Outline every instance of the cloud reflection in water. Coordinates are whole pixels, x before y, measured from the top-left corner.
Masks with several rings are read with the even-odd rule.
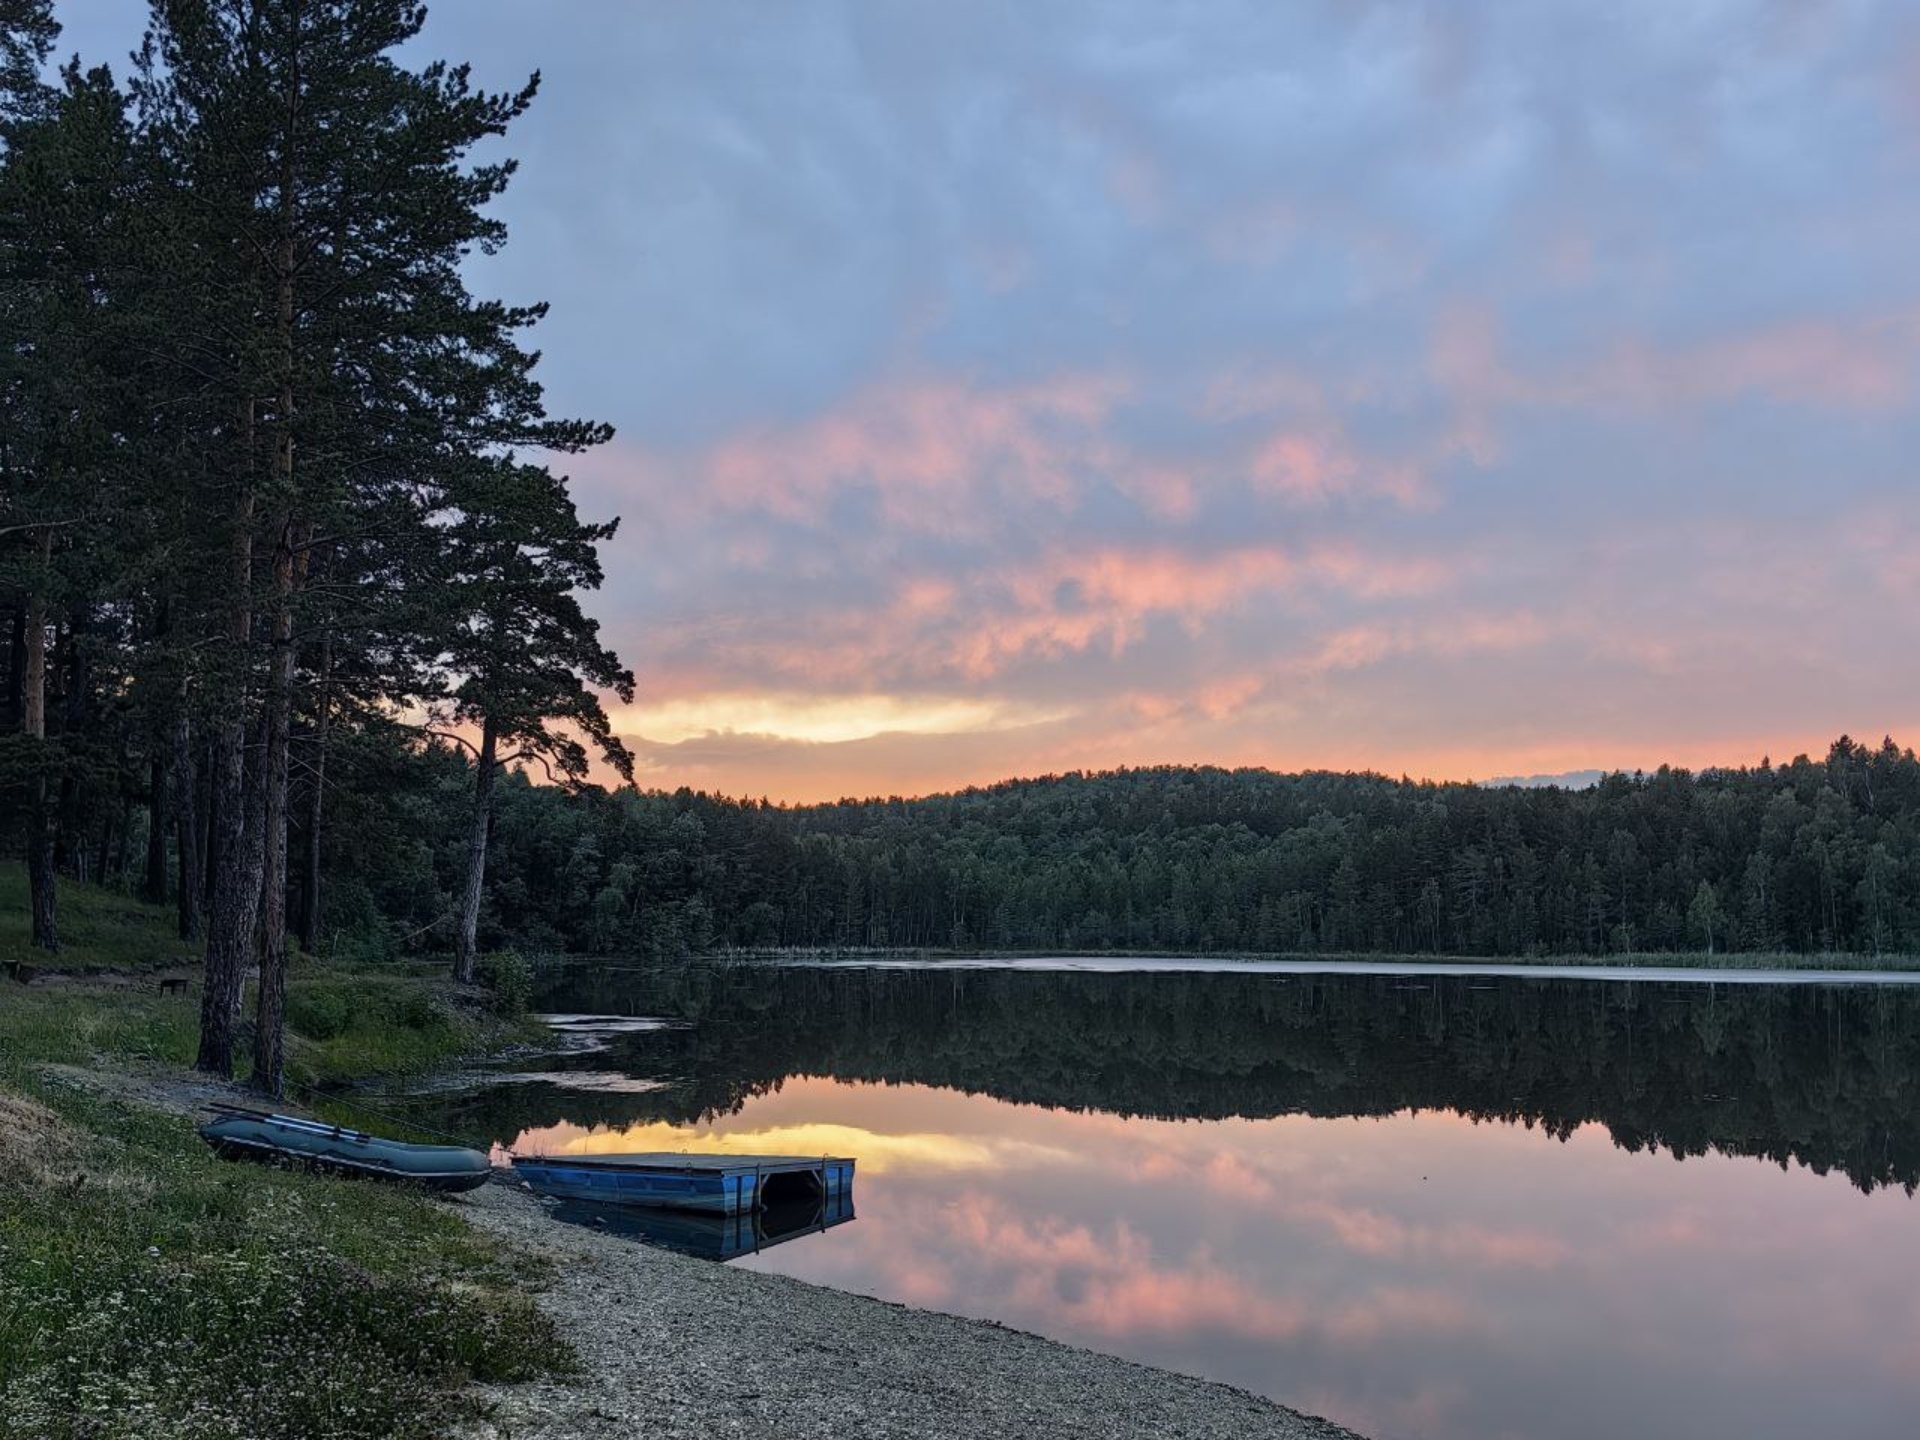
[[[1894,1190],[1863,1196],[1839,1178],[1716,1155],[1684,1161],[1618,1150],[1600,1126],[1582,1126],[1563,1141],[1527,1128],[1420,1111],[1375,1118],[1161,1121],[1024,1106],[929,1087],[796,1078],[708,1125],[552,1126],[522,1134],[517,1147],[585,1152],[666,1149],[727,1153],[849,1153],[861,1158],[860,1222],[741,1263],[922,1306],[968,1314],[1228,1381],[1331,1415],[1374,1436],[1617,1436],[1629,1422],[1645,1435],[1826,1433],[1837,1397],[1847,1397],[1850,1434],[1898,1434],[1897,1410],[1920,1403],[1920,1300],[1912,1281],[1911,1200]]]

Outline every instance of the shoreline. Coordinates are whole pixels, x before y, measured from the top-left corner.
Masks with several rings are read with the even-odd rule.
[[[1400,978],[1507,978],[1633,983],[1867,985],[1920,985],[1920,969],[1763,967],[1671,964],[1634,965],[1602,962],[1488,961],[1387,957],[1377,959],[1237,958],[1167,956],[1055,955],[955,956],[879,955],[833,959],[764,957],[747,963],[804,968],[1006,971],[1102,974],[1241,974],[1295,976],[1350,976]]]
[[[463,1431],[468,1440],[627,1440],[636,1433],[660,1437],[832,1432],[884,1440],[1023,1440],[1033,1436],[1076,1435],[1145,1440],[1364,1440],[1354,1432],[1234,1387],[1083,1349],[989,1322],[909,1307],[784,1276],[740,1269],[639,1244],[554,1220],[530,1193],[497,1183],[448,1204],[479,1230],[552,1261],[549,1283],[532,1297],[577,1351],[580,1375],[477,1389],[490,1414]]]
[[[1495,957],[1366,953],[1333,955],[1048,951],[993,952],[928,949],[725,949],[644,963],[627,957],[548,953],[536,958],[540,971],[575,970],[594,973],[655,972],[687,966],[711,965],[803,969],[947,970],[1109,974],[1233,974],[1407,978],[1505,978],[1635,983],[1867,985],[1920,985],[1920,956],[1831,953],[1732,952],[1717,955],[1655,952],[1617,956]]]

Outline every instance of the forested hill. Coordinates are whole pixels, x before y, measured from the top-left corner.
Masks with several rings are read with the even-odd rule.
[[[1020,781],[945,796],[786,808],[680,792],[569,795],[516,780],[500,795],[483,925],[493,943],[604,954],[674,955],[716,946],[946,946],[1010,949],[1451,953],[1483,956],[1664,950],[1920,951],[1920,761],[1891,742],[1869,749],[1842,738],[1824,759],[1745,768],[1608,776],[1591,789],[1485,788],[1342,774],[1166,767]],[[462,761],[446,754],[388,760],[342,825],[333,916],[348,935],[380,916],[395,934],[432,926],[457,872]]]

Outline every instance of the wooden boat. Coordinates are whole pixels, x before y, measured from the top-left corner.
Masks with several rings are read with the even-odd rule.
[[[846,1157],[742,1156],[675,1153],[642,1153],[638,1154],[513,1156],[513,1172],[537,1192],[565,1199],[731,1215],[792,1202],[829,1202],[851,1191],[856,1161]]]
[[[442,1192],[466,1192],[486,1183],[492,1174],[489,1158],[479,1151],[457,1146],[407,1144],[324,1123],[218,1104],[215,1117],[198,1132],[224,1158],[284,1162],[334,1172],[416,1184]]]

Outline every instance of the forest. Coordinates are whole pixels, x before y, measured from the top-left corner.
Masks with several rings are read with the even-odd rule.
[[[1823,759],[1741,768],[1610,775],[1593,788],[1493,788],[1338,774],[1164,767],[1013,782],[942,796],[788,807],[694,793],[556,786],[510,769],[494,791],[479,948],[665,960],[732,949],[1123,950],[1236,953],[1415,953],[1504,957],[1667,952],[1910,955],[1920,951],[1920,759],[1887,741],[1875,749],[1841,738]],[[445,951],[463,903],[473,786],[471,755],[372,716],[329,739],[326,827],[295,826],[292,844],[322,903],[309,948],[373,959]],[[147,809],[130,798],[123,819],[104,814],[90,854],[145,833]],[[138,888],[140,845],[129,862],[104,861],[103,878]]]
[[[48,78],[59,35],[49,0],[0,0],[0,626],[7,633],[0,685],[0,817],[29,874],[34,946],[59,950],[59,887],[66,878],[127,885],[177,904],[181,937],[205,945],[199,1066],[231,1075],[239,1036],[252,1031],[252,1084],[279,1093],[290,935],[314,945],[321,914],[320,860],[333,797],[371,778],[334,769],[334,742],[370,725],[465,755],[462,871],[436,942],[471,979],[494,779],[509,765],[536,766],[562,783],[584,774],[594,752],[621,773],[630,765],[601,708],[601,694],[632,695],[632,680],[580,606],[615,524],[582,520],[550,459],[603,443],[608,427],[547,413],[530,336],[545,310],[472,293],[468,276],[508,238],[488,209],[515,173],[498,144],[537,96],[538,75],[510,91],[486,92],[460,64],[402,62],[426,15],[415,0],[154,0],[142,45],[122,74],[74,60]],[[244,1025],[248,975],[258,967],[251,1025]]]
[[[1867,748],[1841,737],[1823,758],[1738,768],[1609,775],[1590,789],[1485,787],[1345,774],[1160,767],[1019,781],[942,796],[786,807],[692,793],[568,791],[510,775],[499,790],[481,933],[483,945],[663,959],[729,947],[1437,954],[1497,957],[1675,952],[1920,953],[1920,760],[1891,741]],[[362,735],[349,762],[372,767],[352,798],[351,843],[328,851],[329,913],[343,943],[386,945],[432,932],[461,871],[459,817],[468,780],[459,754],[384,749]]]

